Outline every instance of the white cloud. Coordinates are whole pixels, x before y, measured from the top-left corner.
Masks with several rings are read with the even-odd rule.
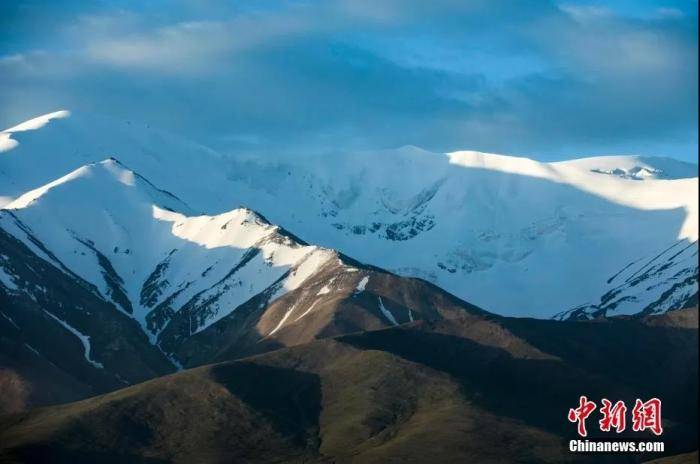
[[[107,113],[115,117],[136,118],[234,149],[277,150],[328,150],[335,146],[374,148],[412,144],[435,150],[475,149],[560,157],[564,152],[589,153],[626,145],[633,152],[652,146],[679,146],[679,139],[696,140],[697,100],[697,26],[692,15],[657,9],[654,18],[622,17],[610,8],[570,3],[444,0],[438,1],[360,0],[255,2],[255,7],[212,0],[206,3],[177,2],[168,7],[143,5],[130,10],[103,2],[83,14],[60,16],[62,9],[46,4],[5,32],[0,27],[0,125],[9,125],[56,107]],[[28,27],[44,14],[48,25],[39,35]],[[74,12],[85,8],[78,1],[67,10]]]
[[[610,8],[602,6],[569,4],[562,4],[558,7],[573,19],[579,22],[586,23],[584,22],[596,21],[607,18],[610,18],[614,16],[613,12]]]

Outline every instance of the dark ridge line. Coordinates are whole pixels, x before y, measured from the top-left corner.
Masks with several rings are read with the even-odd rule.
[[[682,240],[678,240],[673,244],[669,247],[665,249],[645,264],[640,268],[633,274],[625,280],[625,283],[629,283],[631,279],[632,279],[645,269],[652,263],[657,259],[667,252],[681,243],[682,243]]]
[[[295,234],[281,226],[271,223],[265,216],[258,212],[247,207],[243,206],[239,206],[238,209],[242,209],[247,211],[251,213],[255,216],[262,222],[266,225],[277,228],[276,233],[282,236],[290,239],[300,245],[305,246],[309,246],[310,244]]]
[[[605,282],[609,284],[616,278],[626,270],[641,260],[641,258],[637,258],[639,259],[633,261],[629,263],[623,268],[616,273]]]
[[[151,308],[155,304],[158,297],[162,293],[159,293],[160,287],[163,283],[169,285],[169,281],[166,279],[161,283],[159,279],[167,270],[170,264],[170,260],[173,254],[178,249],[173,249],[164,259],[160,261],[142,284],[140,292],[140,305]]]
[[[193,335],[191,324],[191,318],[194,314],[195,318],[202,310],[207,308],[220,299],[224,292],[220,291],[215,295],[203,302],[196,308],[194,307],[196,301],[202,294],[219,286],[235,274],[256,256],[260,253],[259,242],[244,253],[239,262],[221,279],[209,287],[198,292],[189,299],[179,310],[174,312],[170,319],[172,320],[176,313],[185,312],[190,320],[189,338]],[[197,325],[195,330],[199,328],[199,321],[196,321]],[[233,311],[241,305],[231,310]],[[160,305],[153,310],[155,311]],[[158,335],[160,336],[161,330]]]
[[[114,268],[108,258],[95,247],[90,241],[81,239],[71,230],[74,239],[81,243],[92,251],[95,255],[102,270],[103,277],[111,293],[112,300],[124,309],[129,315],[133,315],[134,310],[131,302],[123,287],[124,281]]]
[[[131,172],[139,179],[158,192],[163,194],[181,203],[191,211],[195,212],[196,210],[192,208],[183,200],[174,194],[166,190],[159,188],[146,178],[120,161],[116,158],[112,156],[106,159],[114,162],[123,168]],[[171,209],[164,205],[160,205],[169,210]],[[91,164],[95,165],[100,163],[99,162]],[[197,214],[201,214],[201,213],[197,211]]]
[[[690,243],[680,251],[669,258],[668,259],[667,261],[671,261],[688,249],[694,245],[697,244],[697,240]]]
[[[6,209],[0,210],[10,215],[14,220],[16,225],[24,232],[28,239],[51,259],[54,263],[58,265],[59,269],[75,279],[78,284],[87,290],[93,292],[96,296],[104,301],[109,303],[100,293],[96,286],[85,280],[70,269],[48,249],[45,246],[39,239],[34,236],[32,229],[25,224],[11,211]],[[2,229],[8,236],[12,237],[28,249],[32,254],[36,255],[36,253],[32,252],[19,238]]]
[[[679,288],[682,288],[691,284],[698,279],[696,275],[692,275],[680,282],[677,282],[661,294],[659,298],[645,307],[638,315],[640,316],[657,314],[653,310],[661,304]],[[682,309],[686,303],[685,299],[677,302],[677,307],[670,307],[665,311],[672,311]],[[690,298],[692,298],[691,294]]]

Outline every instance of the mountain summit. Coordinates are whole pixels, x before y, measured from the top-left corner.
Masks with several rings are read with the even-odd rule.
[[[672,298],[660,297],[698,271],[692,263],[676,269],[681,274],[647,279],[644,285],[630,286],[625,293],[625,304],[610,305],[600,301],[618,285],[609,280],[631,263],[644,263],[670,247],[690,248],[690,254],[697,252],[697,166],[668,159],[631,156],[596,157],[546,164],[525,158],[466,151],[443,154],[433,153],[414,147],[372,152],[348,153],[340,151],[322,156],[264,157],[225,156],[200,144],[129,121],[115,121],[89,115],[60,113],[61,119],[48,114],[2,133],[15,142],[0,155],[0,199],[5,206],[30,191],[85,165],[113,155],[163,189],[172,192],[192,209],[213,217],[242,204],[307,241],[401,275],[423,278],[466,300],[501,314],[549,318],[582,307],[595,308],[576,314],[586,316],[660,312],[684,305],[684,297],[698,292],[693,280]]]
[[[32,382],[41,382],[36,372],[56,371],[63,379],[58,388],[40,388],[60,397],[62,387],[80,397],[87,391],[96,393],[179,369],[351,332],[383,328],[426,319],[436,319],[486,313],[424,281],[402,277],[360,263],[333,250],[308,244],[249,209],[239,208],[213,216],[198,214],[174,195],[160,189],[113,158],[79,168],[50,183],[19,196],[0,211],[0,313],[6,351],[16,355],[5,360]],[[33,404],[53,401],[39,396]]]

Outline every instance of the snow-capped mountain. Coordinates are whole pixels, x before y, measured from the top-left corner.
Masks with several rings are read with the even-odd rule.
[[[0,213],[0,227],[20,239],[34,252],[59,268],[76,275],[93,286],[100,296],[136,320],[154,342],[174,318],[186,312],[189,335],[195,334],[224,317],[251,298],[265,291],[271,301],[296,288],[327,262],[339,256],[332,251],[299,243],[248,209],[238,209],[216,216],[195,215],[189,207],[175,197],[152,186],[149,182],[111,158],[79,169],[38,189],[28,192],[6,206]],[[5,271],[2,279],[5,287],[18,290],[19,283]]]
[[[609,289],[596,304],[581,305],[556,315],[557,319],[586,319],[604,316],[640,314],[656,314],[692,306],[698,306],[698,251],[697,242],[675,241],[672,245],[652,254],[642,257],[628,264],[606,281]]]
[[[339,251],[360,260],[406,276],[421,277],[470,302],[502,314],[549,317],[571,308],[597,304],[611,289],[607,280],[629,263],[675,244],[697,250],[697,166],[669,159],[625,156],[592,158],[545,164],[530,159],[473,152],[433,153],[411,147],[378,152],[340,153],[292,158],[225,156],[198,144],[133,123],[58,112],[4,131],[0,157],[0,201],[10,205],[27,192],[86,164],[113,155],[163,189],[174,193],[192,209],[217,218],[239,204],[253,209],[308,242]],[[646,285],[663,293],[674,286],[674,279],[661,278]],[[625,312],[644,311],[647,296],[624,300],[631,304]],[[160,207],[161,223],[178,224],[178,215]],[[149,257],[149,267],[165,259],[166,247]],[[127,277],[135,265],[132,258],[120,256]],[[139,287],[126,282],[125,290],[132,298]],[[643,291],[641,286],[630,286],[627,292]],[[142,318],[144,309],[134,309]],[[131,245],[120,244],[122,252]]]
[[[6,387],[14,385],[19,389],[19,403],[42,404],[76,400],[174,371],[172,363],[149,340],[136,321],[103,298],[95,287],[52,258],[53,253],[35,238],[30,238],[33,249],[40,249],[39,256],[23,242],[0,226],[0,367],[0,382]],[[6,398],[14,396],[5,389],[3,394]],[[3,223],[10,213],[3,211]]]
[[[22,195],[0,209],[0,342],[3,353],[15,353],[7,359],[0,353],[0,365],[9,366],[32,379],[55,373],[62,389],[75,395],[93,394],[167,373],[174,369],[211,362],[223,356],[236,357],[344,333],[383,328],[414,321],[483,312],[426,282],[404,278],[358,263],[334,250],[307,244],[249,209],[241,208],[213,216],[198,214],[174,195],[160,189],[140,175],[112,158],[83,167]]]
[[[39,255],[42,251],[33,241],[37,240],[52,253],[46,257],[58,266],[63,265],[99,290],[101,295],[135,318],[154,337],[166,327],[173,313],[188,303],[193,309],[190,320],[192,334],[200,331],[255,295],[274,284],[277,288],[274,297],[293,289],[334,256],[333,252],[295,242],[249,210],[239,209],[216,216],[197,215],[177,198],[152,186],[149,182],[112,159],[83,167],[38,189],[28,192],[6,206],[0,222],[3,228],[21,239]]]

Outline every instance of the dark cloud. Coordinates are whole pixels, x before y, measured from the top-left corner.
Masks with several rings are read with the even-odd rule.
[[[206,142],[224,150],[269,151],[334,151],[340,149],[381,148],[412,144],[435,150],[472,149],[521,154],[543,159],[615,152],[668,155],[694,160],[697,142],[697,10],[647,2],[636,10],[629,5],[595,2],[558,5],[541,1],[436,1],[361,0],[264,2],[197,2],[184,0],[167,6],[156,1],[138,9],[127,2],[95,2],[86,10],[82,2],[66,2],[62,9],[53,2],[17,2],[2,21],[0,40],[0,126],[9,126],[25,118],[60,108],[98,112],[125,119],[138,119]]]

